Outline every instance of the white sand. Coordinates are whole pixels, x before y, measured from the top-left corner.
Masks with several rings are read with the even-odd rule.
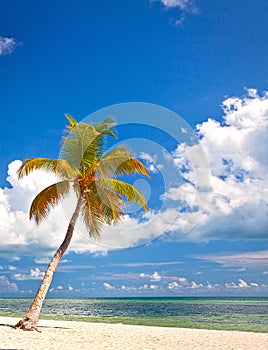
[[[70,350],[88,349],[95,350],[145,350],[149,349],[166,350],[173,350],[177,349],[186,350],[202,350],[206,349],[221,350],[268,350],[268,334],[260,333],[206,330],[175,328],[124,325],[120,324],[89,323],[85,322],[41,320],[39,323],[39,329],[41,333],[34,331],[24,331],[6,326],[15,324],[19,319],[14,318],[0,317],[0,350],[24,350],[28,349],[37,350]]]

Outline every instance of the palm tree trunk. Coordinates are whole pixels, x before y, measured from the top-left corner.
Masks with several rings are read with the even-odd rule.
[[[75,224],[82,206],[82,196],[80,196],[75,210],[70,221],[65,237],[61,245],[56,252],[50,262],[45,273],[44,277],[33,301],[25,317],[12,327],[16,328],[20,328],[24,330],[34,330],[36,329],[42,307],[44,301],[52,281],[53,275],[62,257],[66,251],[71,241],[73,234]]]

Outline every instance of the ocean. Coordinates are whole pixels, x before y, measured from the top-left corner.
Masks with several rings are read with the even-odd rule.
[[[52,319],[116,323],[161,326],[211,329],[262,332],[268,333],[268,298],[242,298],[238,297],[230,298],[206,298],[170,297],[168,298],[132,298],[56,299],[46,299],[43,306],[41,318]],[[26,313],[31,303],[32,299],[11,298],[0,298],[0,316],[8,316],[21,317]]]

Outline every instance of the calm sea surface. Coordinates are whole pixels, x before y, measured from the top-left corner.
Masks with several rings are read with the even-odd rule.
[[[268,298],[116,298],[114,299],[47,299],[44,304],[42,311],[42,318],[47,318],[97,322],[121,323],[176,327],[198,328],[263,332],[268,332]],[[2,298],[0,301],[0,315],[5,316],[22,316],[27,310],[31,303],[31,299],[24,299]]]

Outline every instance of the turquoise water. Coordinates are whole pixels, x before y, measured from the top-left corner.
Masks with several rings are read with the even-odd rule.
[[[44,304],[42,311],[42,318],[47,318],[97,322],[121,323],[176,327],[198,328],[211,329],[234,330],[260,332],[268,332],[268,298],[116,298],[108,299],[47,299]],[[11,316],[20,316],[24,315],[31,303],[32,299],[16,299],[2,298],[0,301],[0,315]]]

